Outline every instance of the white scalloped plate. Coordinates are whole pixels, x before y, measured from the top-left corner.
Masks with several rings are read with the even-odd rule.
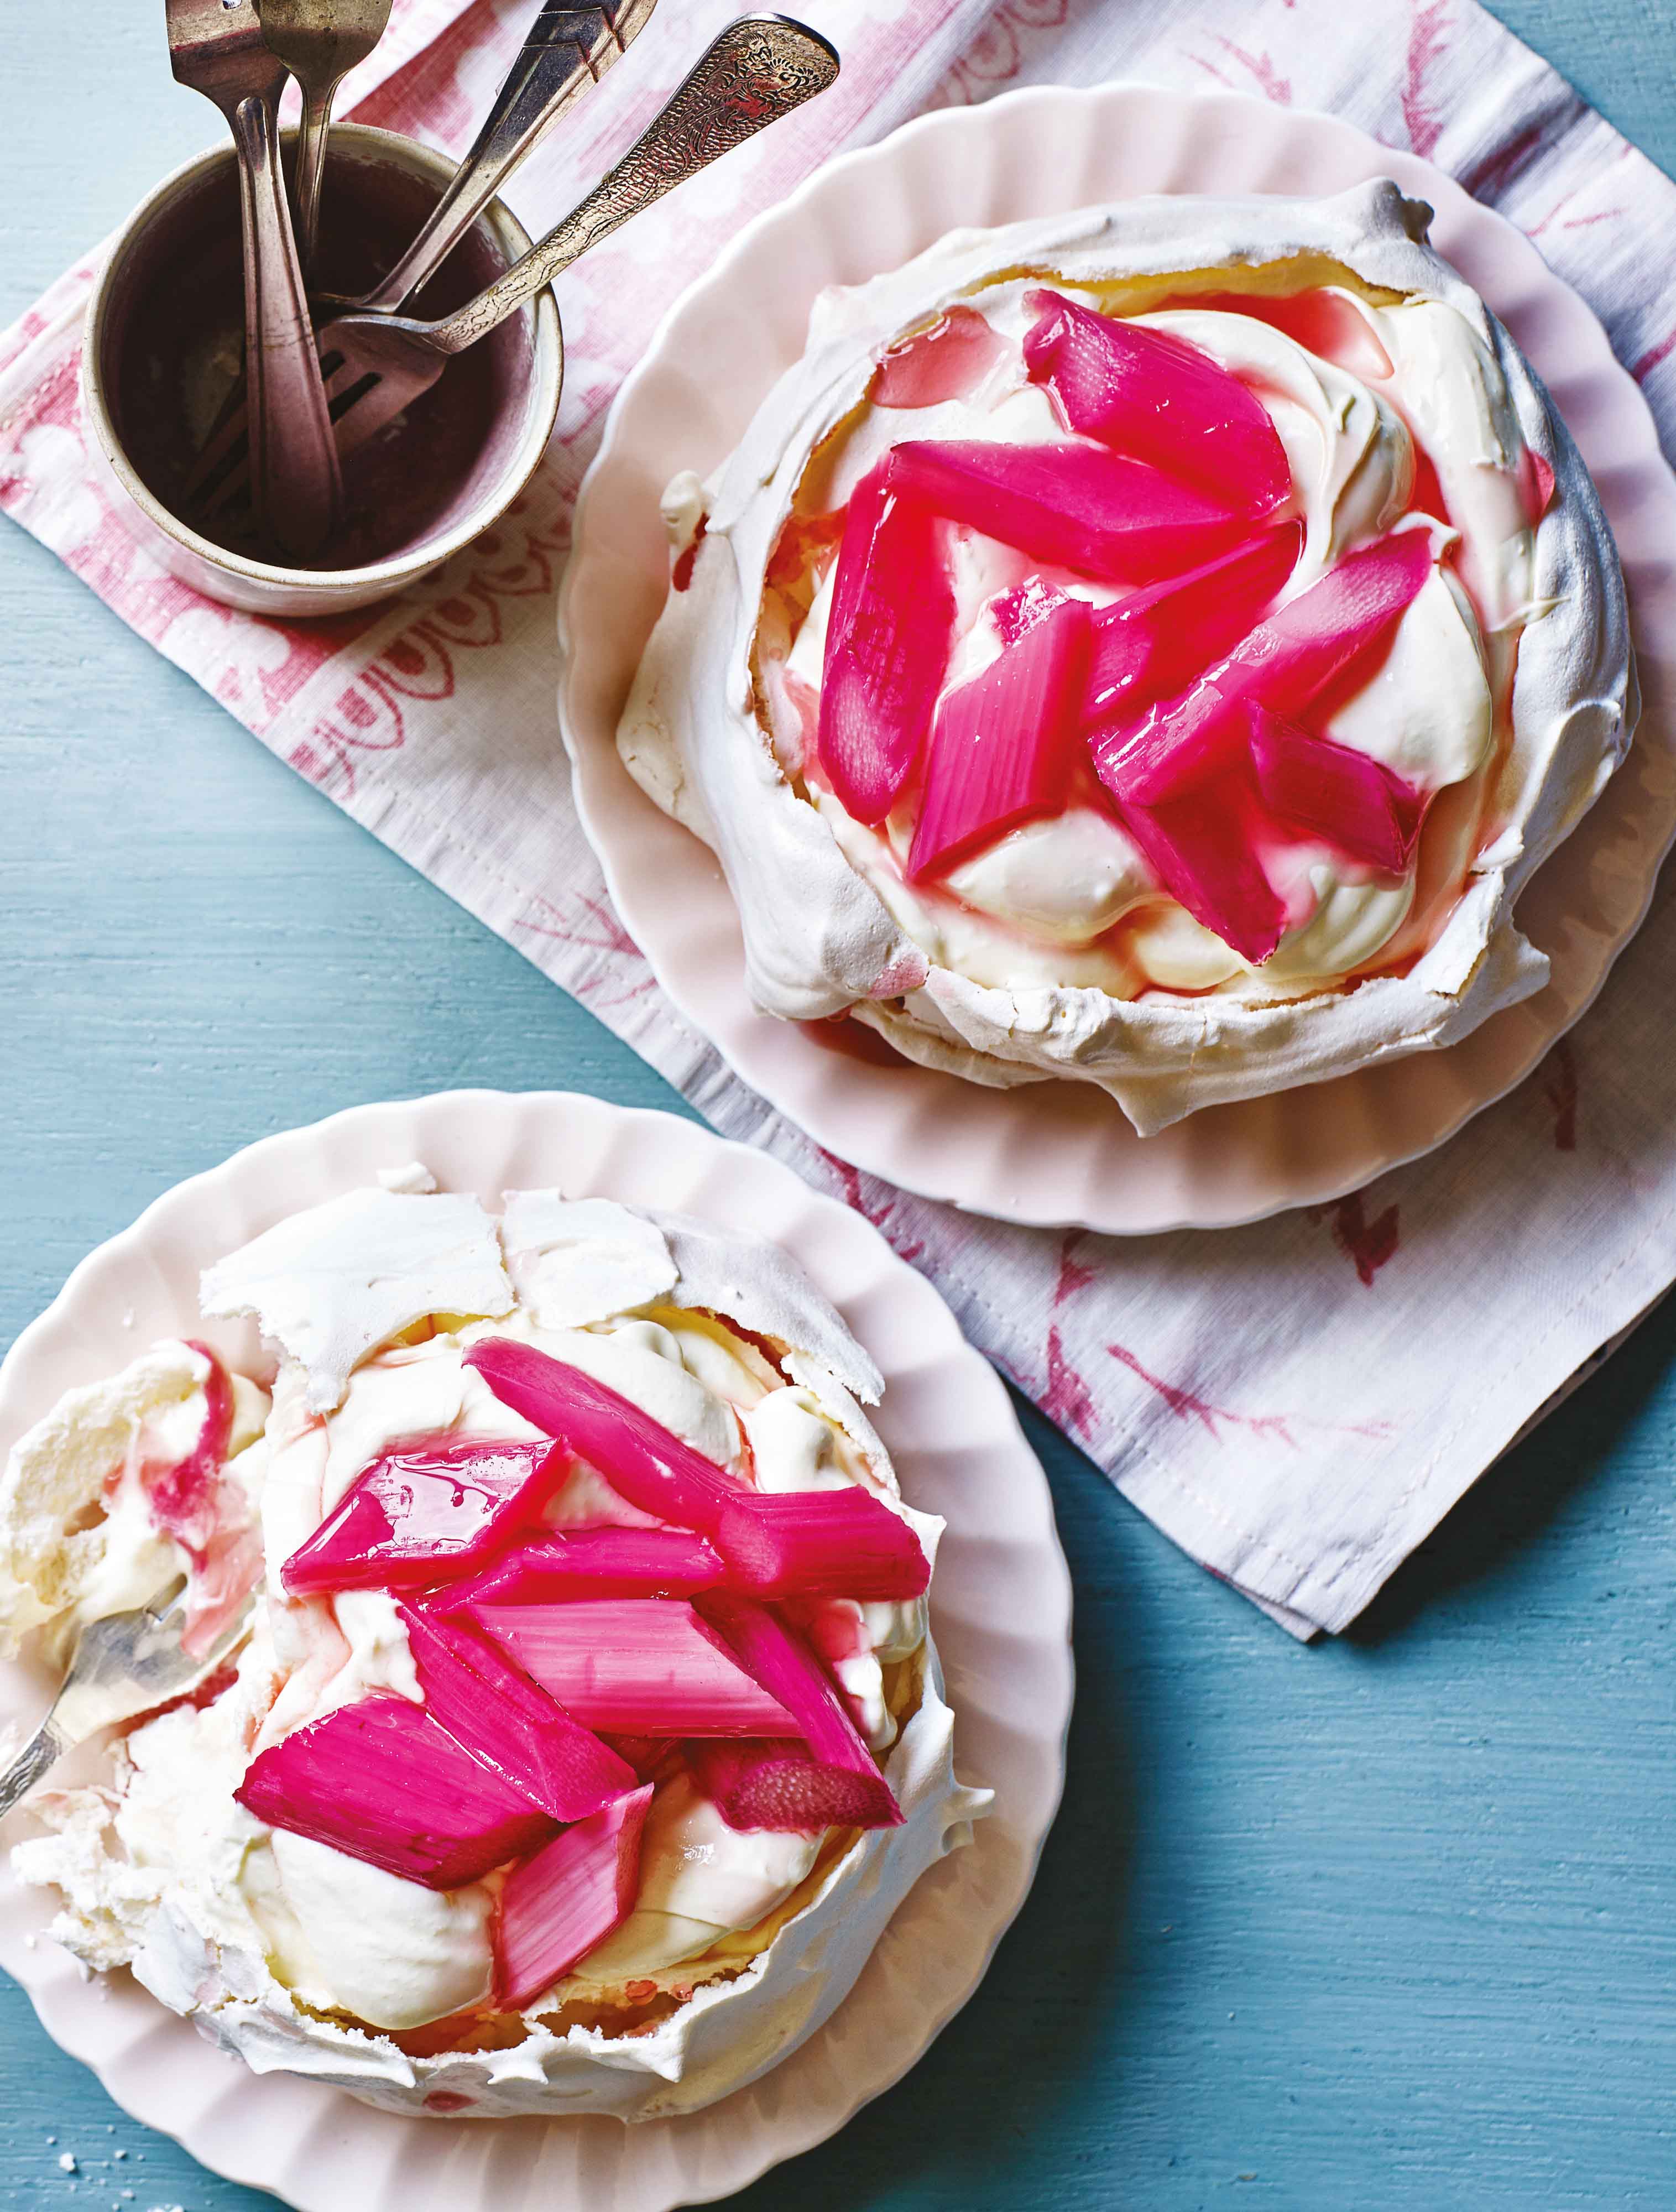
[[[1130,1233],[1232,1224],[1336,1196],[1435,1146],[1520,1080],[1588,1006],[1643,915],[1676,823],[1672,704],[1676,701],[1676,482],[1661,459],[1650,413],[1589,309],[1548,270],[1528,240],[1426,161],[1387,149],[1340,120],[1226,94],[1120,86],[1031,89],[925,117],[870,149],[831,162],[781,206],[757,221],[671,311],[616,399],[580,502],[559,617],[567,659],[559,704],[581,816],[622,917],[672,999],[752,1086],[835,1154],[911,1190],[1005,1218]],[[1209,1109],[1144,1142],[1094,1086],[1064,1081],[994,1091],[929,1070],[850,1060],[750,1006],[735,908],[711,853],[648,801],[620,765],[614,728],[666,588],[667,556],[658,494],[678,468],[707,471],[734,445],[769,384],[801,354],[810,304],[823,285],[855,283],[910,258],[955,225],[988,225],[1151,191],[1328,193],[1385,174],[1436,206],[1435,241],[1507,324],[1550,387],[1599,484],[1629,579],[1646,707],[1640,738],[1606,795],[1523,894],[1519,921],[1553,961],[1549,986],[1457,1045],[1280,1096]]]
[[[977,1985],[996,1943],[1023,1902],[1060,1793],[1072,1689],[1069,1582],[1041,1471],[991,1367],[966,1344],[938,1295],[865,1222],[771,1159],[665,1114],[628,1110],[574,1094],[455,1091],[408,1103],[368,1105],[262,1141],[161,1196],[131,1228],[90,1254],[0,1364],[0,1453],[68,1387],[112,1371],[153,1338],[189,1330],[235,1359],[256,1350],[247,1328],[199,1321],[198,1269],[289,1212],[373,1178],[379,1168],[422,1158],[443,1184],[496,1204],[504,1188],[549,1185],[748,1224],[792,1250],[878,1362],[888,1384],[877,1419],[911,1502],[948,1519],[933,1601],[934,1627],[954,1703],[961,1777],[997,1792],[974,1845],[940,1863],[911,1893],[854,1990],[824,2028],[760,2082],[695,2115],[629,2127],[606,2117],[463,2122],[395,2118],[295,2075],[253,2075],[217,2052],[124,1975],[90,1980],[41,1932],[52,1915],[46,1893],[21,1889],[0,1859],[0,1964],[26,1988],[53,2039],[94,2067],[111,2094],[137,2118],[178,2138],[208,2167],[317,2212],[653,2212],[729,2193],[829,2136],[908,2068]],[[33,1724],[48,1693],[45,1678],[21,1667],[0,1667],[0,1722]],[[16,1815],[0,1826],[0,1846],[17,1838]]]

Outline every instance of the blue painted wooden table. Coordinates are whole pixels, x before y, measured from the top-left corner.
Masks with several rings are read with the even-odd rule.
[[[1184,1561],[1033,1413],[1077,1584],[1079,1693],[1067,1796],[1036,1890],[981,1993],[909,2079],[819,2150],[738,2200],[824,2212],[1064,2205],[1181,2212],[1228,2202],[1282,2212],[1512,2212],[1676,2204],[1676,1796],[1669,1642],[1676,1601],[1675,1303],[1473,1496],[1349,1638],[1305,1651]],[[0,531],[0,1344],[46,1302],[76,1260],[167,1186],[257,1136],[358,1101],[471,1083],[569,1085],[683,1111],[674,1094],[577,1006],[304,787],[20,533]],[[164,77],[159,0],[82,0],[73,57],[55,8],[0,8],[0,323],[9,319],[174,161],[208,140],[203,110]],[[12,2212],[252,2212],[268,2198],[225,2184],[126,2118],[40,2031],[22,1994],[0,1977],[0,2203]],[[1676,162],[1676,15],[1666,0],[1498,0],[1498,12],[1667,167]]]

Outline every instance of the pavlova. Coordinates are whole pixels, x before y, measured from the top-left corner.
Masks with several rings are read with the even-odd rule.
[[[957,1783],[926,1599],[940,1523],[908,1509],[862,1405],[882,1388],[873,1362],[787,1255],[750,1235],[544,1190],[508,1194],[500,1216],[415,1172],[289,1216],[203,1274],[206,1316],[255,1316],[274,1365],[261,1384],[191,1340],[156,1344],[114,1377],[73,1390],[14,1448],[0,1491],[0,1633],[12,1650],[33,1635],[61,1656],[81,1626],[187,1579],[186,1639],[209,1653],[243,1619],[246,1640],[198,1688],[123,1735],[106,1784],[36,1793],[39,1832],[15,1849],[19,1874],[61,1893],[54,1934],[91,1967],[121,1968],[253,2069],[299,2070],[393,2110],[484,2116],[580,2109],[635,2119],[694,2109],[753,2079],[818,2027],[853,1984],[897,1903],[987,1802]]]
[[[618,731],[622,757],[647,792],[717,851],[741,915],[750,995],[776,1017],[863,1022],[906,1058],[993,1085],[1065,1076],[1102,1085],[1145,1134],[1208,1103],[1273,1091],[1454,1040],[1544,984],[1548,963],[1515,920],[1521,889],[1591,804],[1630,744],[1637,707],[1622,574],[1594,487],[1562,422],[1508,332],[1427,241],[1430,210],[1381,181],[1330,199],[1158,198],[948,237],[900,270],[817,301],[806,348],[714,476],[671,484],[671,587]]]

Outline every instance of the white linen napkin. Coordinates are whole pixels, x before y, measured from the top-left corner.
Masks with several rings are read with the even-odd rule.
[[[1218,84],[1340,114],[1388,143],[1427,155],[1522,226],[1599,313],[1671,436],[1676,430],[1676,320],[1664,276],[1676,188],[1471,0],[807,0],[799,10],[840,46],[846,65],[837,90],[590,256],[564,279],[568,383],[555,448],[513,516],[404,602],[332,623],[291,625],[229,613],[171,580],[130,542],[88,477],[76,390],[80,315],[98,255],[73,270],[0,340],[0,504],[285,759],[622,1035],[723,1133],[772,1151],[864,1212],[944,1291],[969,1335],[1178,1544],[1300,1636],[1343,1628],[1504,1446],[1676,1275],[1676,1057],[1667,1050],[1661,984],[1676,960],[1676,919],[1663,895],[1597,1006],[1523,1087],[1431,1157],[1332,1206],[1238,1231],[1121,1240],[994,1225],[908,1196],[823,1154],[740,1082],[670,1006],[614,914],[576,819],[554,722],[554,597],[574,493],[610,398],[669,301],[752,215],[841,146],[872,141],[923,107],[976,100],[1017,83],[1138,78],[1187,87]],[[367,73],[357,114],[460,151],[522,33],[534,0],[398,0],[393,43]],[[683,0],[519,178],[510,196],[533,231],[549,224],[643,122],[735,0]]]

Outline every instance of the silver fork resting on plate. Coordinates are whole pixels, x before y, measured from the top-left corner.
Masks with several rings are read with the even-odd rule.
[[[440,377],[450,359],[482,338],[593,246],[678,185],[828,88],[839,73],[839,57],[820,35],[786,17],[769,15],[741,18],[721,33],[638,142],[565,220],[493,283],[452,315],[431,323],[395,315],[354,313],[337,317],[319,335],[340,456],[346,456],[393,419]],[[235,468],[212,497],[212,505],[237,489],[242,471]]]
[[[338,465],[279,161],[276,104],[288,72],[264,45],[253,0],[167,0],[167,30],[173,70],[177,81],[216,102],[230,125],[238,156],[244,262],[246,372],[254,434],[249,442],[252,503],[258,521],[284,554],[301,559],[320,549],[336,523],[341,491]]]
[[[370,291],[355,299],[329,298],[334,310],[380,313],[398,311],[439,269],[486,205],[563,113],[573,107],[626,51],[652,15],[657,0],[598,0],[598,4],[579,6],[546,0],[474,142],[446,191],[400,260]],[[199,453],[181,496],[189,507],[241,453],[249,427],[242,388],[235,384]],[[203,511],[211,511],[222,502],[217,497]]]
[[[5,1814],[71,1748],[103,1729],[187,1692],[209,1676],[243,1637],[250,1614],[248,1603],[205,1654],[189,1658],[180,1643],[185,1619],[186,1585],[183,1577],[155,1598],[150,1607],[114,1614],[87,1625],[77,1641],[64,1683],[37,1734],[0,1778],[0,1815]]]

